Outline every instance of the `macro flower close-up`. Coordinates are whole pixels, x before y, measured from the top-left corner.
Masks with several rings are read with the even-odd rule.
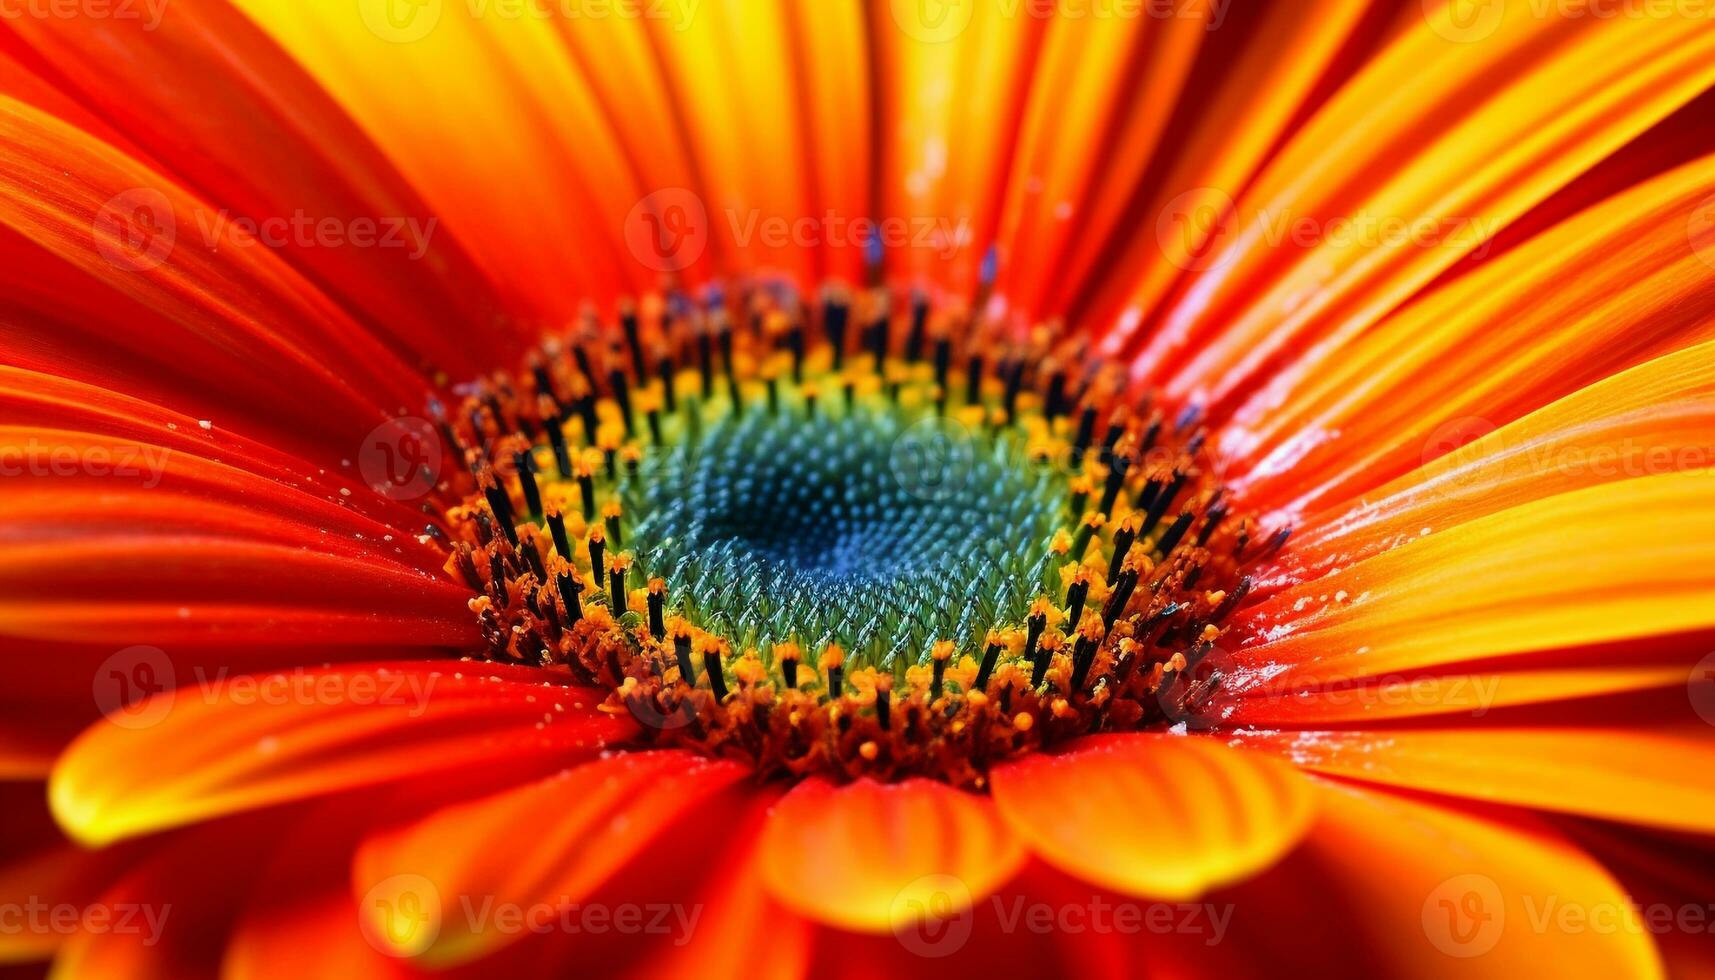
[[[0,978],[428,977],[1715,977],[1715,3],[1707,0],[0,0]]]

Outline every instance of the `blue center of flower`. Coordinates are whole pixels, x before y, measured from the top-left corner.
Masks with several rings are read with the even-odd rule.
[[[991,436],[930,412],[915,414],[874,397],[830,417],[826,408],[752,409],[681,434],[676,445],[650,452],[622,489],[640,564],[648,575],[662,576],[692,622],[761,649],[780,641],[842,644],[857,657],[882,666],[923,661],[937,639],[976,644],[989,624],[1022,618],[1032,598],[1050,586],[1052,537],[1065,520],[1069,499],[1062,479],[1052,468],[1027,460],[1015,435]]]

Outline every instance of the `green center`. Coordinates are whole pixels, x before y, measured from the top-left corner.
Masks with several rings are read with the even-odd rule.
[[[648,574],[662,576],[692,622],[748,648],[794,639],[816,649],[830,641],[844,645],[857,661],[888,667],[924,661],[935,640],[977,643],[989,624],[1021,620],[1031,600],[1050,586],[1052,537],[1065,523],[1069,498],[1064,479],[1054,468],[1027,459],[1017,435],[971,430],[930,410],[911,412],[877,396],[829,418],[824,405],[812,413],[801,404],[770,411],[760,404],[668,437],[668,445],[649,453],[622,490],[639,562]]]

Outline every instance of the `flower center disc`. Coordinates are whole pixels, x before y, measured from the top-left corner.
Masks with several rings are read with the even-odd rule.
[[[623,312],[617,331],[595,325],[542,347],[519,375],[485,380],[440,427],[468,465],[447,487],[454,502],[428,533],[449,545],[448,569],[471,587],[489,658],[567,671],[573,681],[612,691],[606,710],[631,714],[644,740],[752,762],[763,775],[899,778],[921,774],[977,789],[995,762],[1088,732],[1216,722],[1204,709],[1227,675],[1219,628],[1251,587],[1244,569],[1284,544],[1286,530],[1254,539],[1252,522],[1232,513],[1194,410],[1165,411],[1116,368],[1090,359],[1077,340],[1042,331],[1021,342],[957,310],[935,317],[921,300],[899,317],[884,289],[853,303],[841,290],[808,307],[764,291],[700,310],[682,302]]]
[[[932,406],[916,416],[876,395],[835,416],[811,414],[803,401],[742,415],[728,414],[698,434],[680,434],[676,448],[645,454],[641,467],[621,484],[625,512],[635,516],[638,564],[661,578],[693,624],[729,637],[741,649],[794,640],[818,649],[836,641],[875,664],[911,663],[940,638],[971,635],[992,622],[1024,620],[1030,601],[1046,586],[1052,540],[1070,503],[1065,480],[1051,470],[1030,465],[1016,439],[996,438],[934,414]]]

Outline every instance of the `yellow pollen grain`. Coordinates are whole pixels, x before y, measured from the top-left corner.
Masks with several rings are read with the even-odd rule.
[[[867,761],[873,761],[879,756],[879,747],[875,741],[865,741],[859,748],[860,755]]]
[[[1017,730],[1021,732],[1029,731],[1034,725],[1034,717],[1027,712],[1018,712],[1013,719],[1013,727]]]

